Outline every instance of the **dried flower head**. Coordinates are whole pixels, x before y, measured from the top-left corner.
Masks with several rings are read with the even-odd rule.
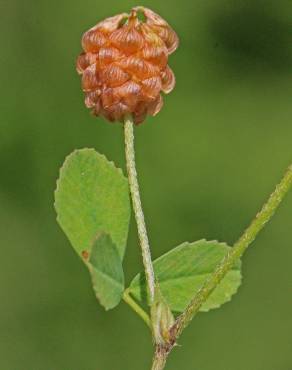
[[[77,58],[77,72],[82,75],[82,87],[85,94],[85,105],[92,110],[96,116],[102,116],[111,121],[123,121],[126,115],[132,115],[136,124],[142,123],[147,115],[156,115],[162,107],[163,103],[161,92],[167,93],[171,92],[175,85],[175,77],[168,65],[168,56],[177,49],[179,41],[177,35],[165,20],[149,9],[142,7],[132,8],[131,14],[122,14],[106,19],[99,23],[84,34],[82,40],[83,53]],[[143,13],[145,21],[141,21],[138,17],[138,11]]]

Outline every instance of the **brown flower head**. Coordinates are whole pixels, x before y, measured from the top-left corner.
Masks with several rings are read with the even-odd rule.
[[[175,85],[175,76],[167,64],[169,55],[177,49],[179,41],[177,35],[165,20],[149,9],[141,7],[132,8],[131,14],[121,14],[107,19],[99,23],[84,34],[82,38],[82,45],[84,52],[77,58],[77,72],[82,75],[82,87],[85,94],[85,105],[92,110],[96,116],[102,116],[111,121],[123,121],[126,115],[132,115],[136,124],[142,123],[147,115],[156,115],[162,107],[163,103],[161,92],[167,93],[171,92]],[[141,21],[138,17],[138,11],[143,13],[145,21]]]

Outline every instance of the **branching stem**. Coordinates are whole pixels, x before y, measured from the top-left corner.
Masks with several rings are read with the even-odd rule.
[[[169,331],[170,342],[161,346],[156,343],[156,348],[152,366],[152,370],[164,370],[168,355],[175,345],[177,340],[184,330],[190,323],[201,307],[235,263],[244,253],[265,225],[272,217],[292,185],[292,164],[288,169],[282,180],[276,188],[262,209],[230,251],[217,266],[214,272],[211,276],[203,285],[191,301],[186,309],[177,319]],[[150,306],[153,304],[155,291],[155,279],[149,244],[144,217],[141,204],[135,161],[134,140],[133,121],[131,117],[127,117],[124,124],[125,142],[125,149],[129,184],[133,207],[138,230],[138,234],[141,247],[147,285]],[[131,297],[126,289],[123,298],[146,323],[151,329],[151,319]]]
[[[210,278],[206,281],[185,310],[177,319],[170,331],[173,345],[161,354],[161,351],[156,350],[153,362],[152,370],[163,370],[168,356],[177,340],[183,331],[190,323],[199,310],[202,305],[210,295],[234,264],[244,253],[265,225],[272,217],[286,195],[292,186],[292,166],[291,164],[282,180],[278,185],[262,209],[230,251],[219,264]]]
[[[149,302],[150,306],[152,305],[154,300],[155,286],[155,280],[149,244],[145,222],[141,203],[135,160],[134,137],[133,122],[132,117],[128,116],[125,120],[124,125],[125,147],[126,162],[127,168],[129,185],[136,222],[137,223],[138,235],[142,252],[143,261],[145,272],[146,279],[149,298]]]

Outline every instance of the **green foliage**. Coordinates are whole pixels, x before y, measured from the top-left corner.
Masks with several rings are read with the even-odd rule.
[[[94,242],[89,256],[87,264],[92,278],[93,287],[97,297],[102,305],[107,309],[110,309],[114,307],[120,302],[124,289],[124,275],[121,260],[116,246],[112,241],[108,234],[100,234]]]
[[[221,261],[230,249],[226,244],[212,241],[201,240],[193,243],[184,243],[154,261],[153,265],[160,288],[163,295],[173,312],[182,312],[208,277],[214,272],[215,268]],[[239,260],[234,267],[230,270],[208,299],[203,305],[200,310],[205,312],[218,307],[230,300],[232,295],[235,294],[241,282],[241,264]],[[144,274],[138,274],[133,280],[129,289],[134,298],[140,302],[146,302],[146,286]]]
[[[120,299],[123,283],[121,263],[125,252],[130,216],[130,207],[128,183],[121,170],[117,168],[102,155],[91,149],[75,150],[66,160],[61,170],[55,194],[55,207],[58,215],[57,220],[67,236],[75,250],[84,261],[89,256],[89,265],[96,293],[100,301],[107,309],[113,307]],[[109,284],[113,287],[113,292],[108,292]]]

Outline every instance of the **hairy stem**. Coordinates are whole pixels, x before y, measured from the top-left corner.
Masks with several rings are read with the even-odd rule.
[[[151,325],[151,321],[148,314],[140,307],[130,295],[129,291],[127,288],[124,292],[123,296],[123,300],[138,314],[150,329],[152,328]]]
[[[150,306],[153,304],[155,291],[155,280],[149,244],[145,222],[141,203],[135,160],[134,137],[133,122],[132,117],[128,116],[125,120],[124,125],[125,147],[126,162],[127,168],[129,185],[136,222],[137,223],[138,235],[142,252],[143,261],[145,272],[146,279],[149,298],[149,302]]]
[[[241,257],[248,247],[254,240],[258,234],[272,217],[282,201],[292,186],[292,166],[291,164],[282,180],[278,185],[262,209],[240,238],[234,245],[231,251],[228,253],[217,267],[211,277],[206,281],[185,310],[177,319],[175,323],[170,330],[171,345],[163,349],[156,348],[155,357],[154,355],[152,370],[164,370],[168,355],[175,345],[176,341],[184,330],[190,323],[200,308],[227,273],[233,266],[236,261]]]
[[[153,360],[152,366],[151,370],[163,370],[165,367],[167,359],[168,353],[167,351],[164,351],[157,347],[155,353]]]
[[[210,295],[234,264],[243,254],[256,237],[258,233],[262,230],[265,225],[272,217],[285,196],[291,187],[292,183],[292,164],[288,169],[285,175],[262,209],[257,215],[256,217],[240,238],[234,245],[230,252],[225,257],[217,267],[211,277],[206,281],[185,310],[178,318],[172,330],[176,340],[180,335],[184,328],[188,325],[199,310],[202,305]]]

